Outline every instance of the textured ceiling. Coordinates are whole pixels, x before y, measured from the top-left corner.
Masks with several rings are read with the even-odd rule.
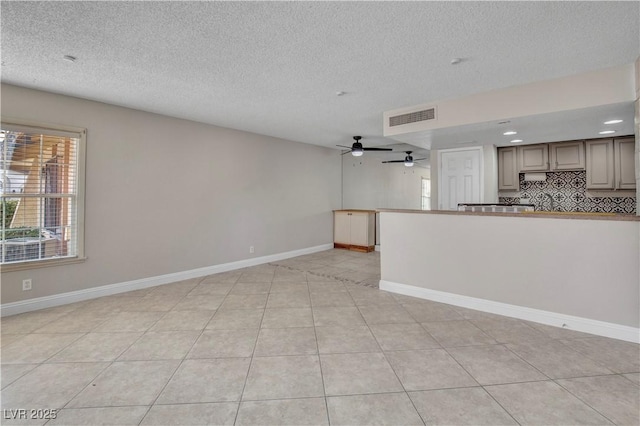
[[[350,144],[352,135],[363,134],[365,146],[394,143],[382,137],[382,111],[458,97],[494,89],[575,74],[633,62],[640,53],[640,2],[113,2],[1,2],[1,29],[2,81],[8,83],[319,145]],[[78,57],[75,64],[62,59],[64,54]],[[454,67],[449,63],[454,56],[464,60]]]

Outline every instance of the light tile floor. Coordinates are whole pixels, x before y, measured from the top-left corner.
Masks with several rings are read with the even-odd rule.
[[[334,425],[381,424],[569,425],[586,424],[640,424],[640,346],[632,344],[379,291],[379,254],[331,250],[288,260],[83,302],[2,319],[2,424],[92,425],[245,424],[330,424]],[[47,420],[48,410],[57,410],[55,419]],[[23,408],[28,421],[11,418],[22,415]]]

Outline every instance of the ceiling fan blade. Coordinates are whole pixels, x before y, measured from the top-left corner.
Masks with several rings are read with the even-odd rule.
[[[366,151],[391,151],[394,149],[388,148],[370,148],[364,147],[363,150]]]
[[[352,152],[350,151],[344,151],[346,152],[342,152],[341,155],[349,154]]]
[[[417,159],[412,160],[415,162],[416,161],[420,161],[428,159],[426,158],[421,158]]]
[[[392,160],[388,161],[382,161],[382,163],[403,163],[406,161],[404,160]]]
[[[335,146],[341,147],[346,149],[350,149],[351,151],[352,147],[348,146],[338,145]]]

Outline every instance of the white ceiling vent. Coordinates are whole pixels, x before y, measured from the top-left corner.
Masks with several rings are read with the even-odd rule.
[[[389,127],[430,120],[435,120],[436,107],[433,107],[428,109],[399,115],[391,117],[389,117]]]

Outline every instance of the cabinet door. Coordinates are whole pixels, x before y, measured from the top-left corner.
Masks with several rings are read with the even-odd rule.
[[[586,185],[587,189],[614,189],[614,154],[613,156],[614,147],[613,140],[609,139],[601,139],[599,140],[590,140],[585,142],[586,152],[586,174],[587,180]]]
[[[536,145],[522,146],[518,147],[519,167],[519,172],[532,171],[549,171],[549,165],[548,144],[540,144]]]
[[[635,138],[626,138],[624,139],[615,139],[614,143],[615,167],[615,181],[616,189],[636,189],[635,166],[635,161],[634,157],[635,153]]]
[[[369,245],[369,214],[362,212],[352,212],[350,218],[351,218],[350,227],[351,225],[350,234],[350,244],[359,246],[368,247]]]
[[[517,151],[516,147],[508,147],[506,148],[498,148],[498,180],[499,178],[498,187],[499,190],[519,190],[519,174],[517,168]]]
[[[552,170],[585,170],[585,161],[584,144],[581,140],[576,142],[554,143],[550,145],[551,153],[550,151],[551,167]]]
[[[350,244],[350,219],[351,217],[349,212],[334,212],[334,242],[344,244]]]

